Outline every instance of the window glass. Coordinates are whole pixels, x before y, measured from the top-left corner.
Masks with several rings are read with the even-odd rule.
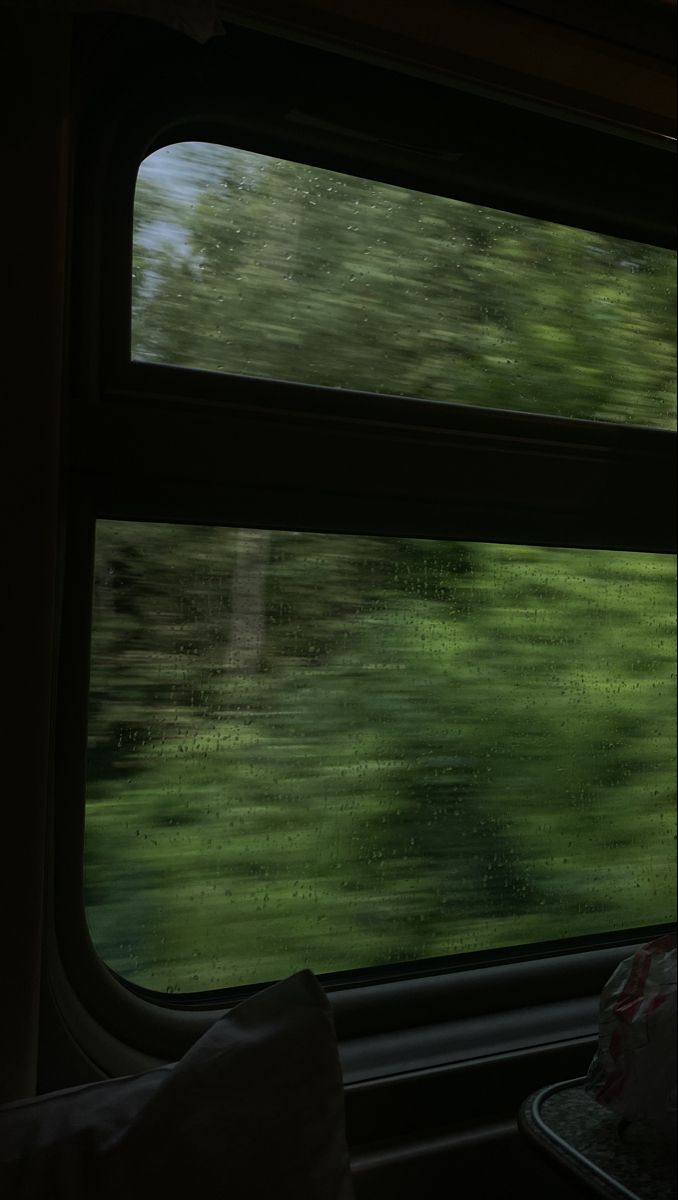
[[[94,943],[102,958],[125,977],[159,991],[196,991],[276,978],[304,965],[325,972],[588,934],[671,920],[675,914],[675,687],[674,558],[658,555],[107,521],[98,524],[91,675],[85,858],[85,906]]]
[[[669,251],[213,144],[179,143],[154,153],[140,165],[135,207],[132,349],[137,360],[504,409],[675,428],[675,255]]]

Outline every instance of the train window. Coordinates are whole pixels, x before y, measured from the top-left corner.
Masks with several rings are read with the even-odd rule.
[[[107,964],[130,982],[161,992],[196,992],[278,978],[303,965],[327,973],[616,931],[674,919],[675,656],[674,558],[653,554],[101,519],[97,527],[85,842],[85,902],[93,944]]]
[[[674,919],[672,782],[674,505],[676,400],[673,220],[666,146],[587,124],[346,58],[248,32],[177,51],[176,69],[131,79],[125,105],[93,107],[78,164],[69,473],[58,779],[63,811],[56,829],[58,939],[66,970],[104,1025],[169,1051],[176,1009],[211,1008],[304,965],[340,991],[357,1035],[372,1027],[353,988],[424,977],[434,989],[491,962],[528,967],[589,948],[593,955]],[[419,1023],[419,988],[406,983],[407,1020]]]
[[[136,192],[133,291],[132,352],[136,360],[478,406],[665,428],[676,428],[675,257],[672,251],[234,148],[203,142],[179,142],[152,153],[141,165]]]

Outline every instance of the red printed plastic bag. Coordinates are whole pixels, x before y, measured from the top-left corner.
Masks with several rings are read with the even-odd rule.
[[[603,989],[600,1001],[599,1045],[588,1073],[587,1089],[594,1098],[625,1120],[643,1122],[675,1138],[676,1115],[676,936],[671,934],[652,941],[619,965]]]

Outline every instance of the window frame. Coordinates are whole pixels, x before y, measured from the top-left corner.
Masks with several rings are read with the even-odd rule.
[[[492,410],[131,362],[129,358],[133,194],[138,163],[170,140],[214,140],[395,183],[501,207],[486,183],[450,181],[450,164],[412,148],[334,132],[287,130],[274,115],[275,87],[267,110],[252,116],[245,98],[226,113],[213,81],[202,93],[194,77],[201,50],[167,34],[159,36],[159,61],[143,83],[133,77],[123,103],[90,86],[76,174],[71,315],[70,392],[66,458],[68,488],[56,751],[56,803],[53,858],[54,926],[51,936],[54,987],[66,1012],[81,1003],[107,1033],[140,1052],[166,1056],[187,1046],[222,1009],[261,985],[171,1002],[119,981],[96,954],[87,930],[82,893],[85,767],[94,528],[97,517],[173,521],[675,553],[675,434],[670,431]],[[365,972],[331,992],[339,1029],[349,1039],[383,1029],[440,1021],[442,1012],[474,1012],[492,982],[492,1014],[529,986],[545,1003],[595,993],[625,950],[666,927],[651,926],[549,947],[518,948],[481,955],[484,966],[465,961],[405,971],[395,980]],[[526,192],[518,211],[615,233],[675,246],[663,198],[657,214],[606,212],[593,222],[591,189],[584,186],[580,209]],[[555,130],[571,129],[564,115],[512,108],[506,97],[492,102],[518,130],[536,120]],[[189,84],[173,82],[159,105],[156,77],[165,44],[179,63],[188,63]],[[265,38],[267,50],[315,61],[320,52]],[[226,480],[218,464],[225,440],[242,468]],[[636,149],[642,141],[594,128],[595,137]],[[665,139],[647,139],[643,149],[665,158]],[[449,92],[469,105],[468,93],[436,84],[432,96]],[[338,70],[352,79],[356,64],[344,59]],[[492,492],[478,490],[482,476],[492,478]],[[259,36],[247,32],[246,45],[262,46]],[[346,458],[354,481],[347,486]]]

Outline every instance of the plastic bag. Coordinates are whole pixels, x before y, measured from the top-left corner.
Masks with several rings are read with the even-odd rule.
[[[643,1122],[664,1134],[676,1138],[676,936],[672,933],[652,941],[619,965],[603,989],[600,1000],[600,1023],[598,1048],[590,1067],[586,1087],[595,1099],[627,1122]]]

